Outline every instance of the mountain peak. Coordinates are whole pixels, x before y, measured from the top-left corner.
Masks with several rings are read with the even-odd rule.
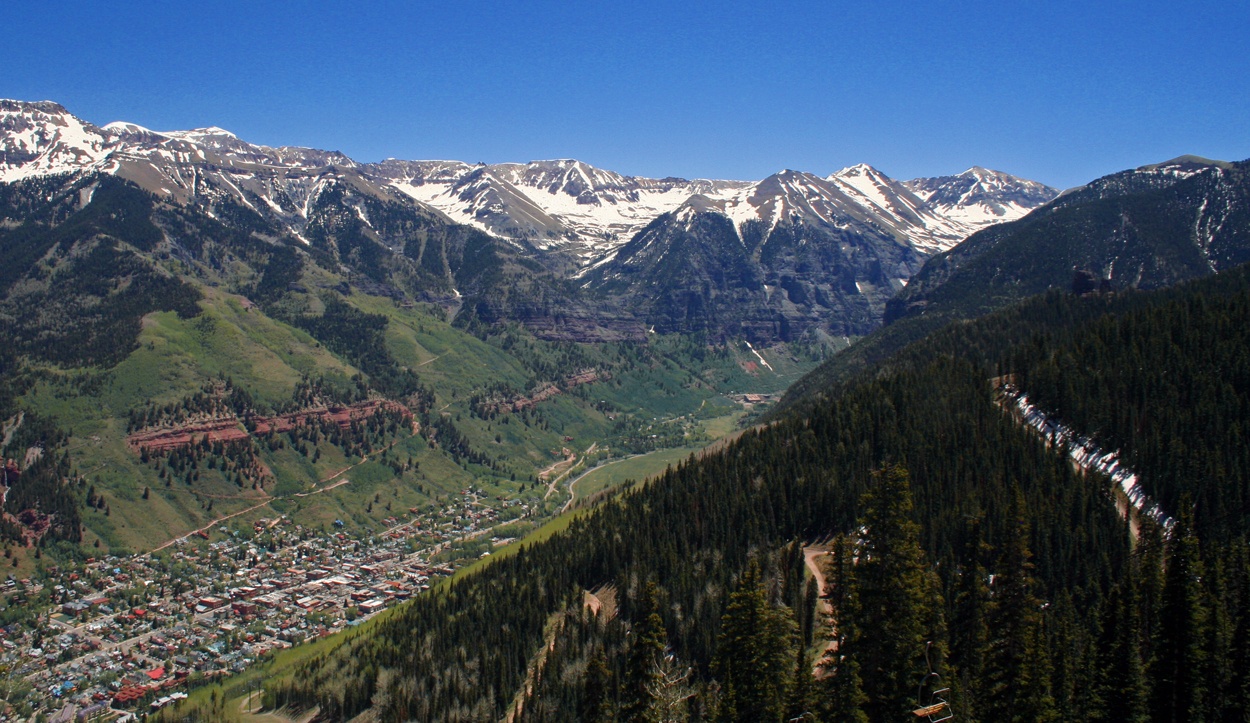
[[[50,100],[38,101],[25,101],[13,99],[0,99],[0,112],[10,113],[15,112],[37,112],[60,115],[69,115],[68,111],[60,104]]]
[[[219,125],[159,133],[121,120],[102,129],[80,120],[54,102],[0,101],[0,181],[35,175],[93,170],[117,173],[163,195],[206,194],[250,207],[263,198],[257,212],[281,217],[296,234],[303,231],[310,194],[327,167],[351,170],[361,185],[383,196],[395,191],[450,218],[521,245],[571,252],[586,267],[614,253],[660,215],[682,208],[718,212],[730,218],[736,228],[751,220],[770,228],[799,220],[832,228],[862,228],[873,234],[884,234],[927,253],[949,247],[985,223],[1011,219],[1049,199],[988,208],[969,224],[927,201],[936,193],[898,182],[867,163],[855,164],[826,177],[786,167],[759,181],[656,179],[625,175],[572,158],[552,158],[521,163],[468,164],[458,161],[387,161],[362,165],[337,152],[287,146],[270,147],[249,143]],[[957,215],[986,193],[996,193],[1020,180],[975,166],[959,176],[944,177],[954,197],[947,206]],[[197,169],[203,176],[185,173],[184,164],[208,164]]]
[[[160,136],[164,135],[134,123],[119,121],[114,121],[103,126],[102,129],[111,133],[122,135],[145,136]]]
[[[1033,181],[1025,180],[1009,174],[980,166],[973,166],[957,175],[915,179],[902,183],[930,207],[942,215],[955,219],[975,230],[987,225],[1016,219],[1058,196],[1058,190]]]
[[[227,138],[233,140],[239,140],[238,136],[231,132],[219,127],[213,126],[198,128],[182,131],[173,131],[161,132],[161,135],[171,136],[193,141],[209,138]]]
[[[858,163],[835,172],[829,176],[830,179],[837,178],[849,178],[866,176],[875,177],[885,176],[878,169],[866,163]]]
[[[681,206],[678,211],[680,213],[685,212],[686,214],[715,212],[723,214],[723,209],[714,200],[703,194],[696,193],[688,198]]]

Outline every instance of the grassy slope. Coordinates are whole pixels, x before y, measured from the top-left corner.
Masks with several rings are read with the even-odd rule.
[[[437,406],[478,449],[506,465],[500,473],[456,463],[418,437],[399,440],[394,452],[400,459],[412,458],[419,468],[396,479],[390,468],[371,462],[349,473],[350,483],[325,494],[296,498],[289,495],[312,490],[319,480],[360,460],[344,458],[340,449],[325,444],[317,463],[289,449],[261,453],[278,482],[268,491],[287,498],[239,518],[239,523],[280,512],[317,527],[341,519],[366,528],[381,529],[383,518],[435,503],[472,482],[491,494],[513,498],[538,493],[522,486],[534,473],[560,457],[565,446],[580,452],[611,435],[615,422],[594,406],[601,401],[641,420],[694,414],[699,417],[724,416],[735,408],[719,394],[726,391],[773,391],[783,388],[813,363],[792,357],[788,350],[759,350],[778,372],[761,367],[748,373],[749,363],[759,361],[745,346],[711,354],[699,353],[680,340],[656,338],[649,363],[633,363],[631,350],[610,344],[582,348],[598,367],[612,370],[612,378],[551,399],[538,406],[542,424],[524,424],[516,417],[485,420],[471,414],[467,400],[477,391],[501,382],[521,391],[536,380],[533,356],[556,355],[556,348],[531,339],[528,350],[506,350],[451,326],[436,307],[399,308],[388,299],[356,293],[349,301],[364,311],[388,317],[387,345],[398,363],[414,369],[435,392]],[[304,374],[345,380],[357,371],[304,332],[247,307],[242,297],[203,285],[202,315],[186,321],[166,311],[145,316],[137,348],[121,363],[107,372],[50,370],[25,396],[24,402],[53,416],[72,433],[71,452],[75,466],[107,501],[109,511],[85,511],[86,543],[121,552],[147,549],[264,500],[260,492],[240,489],[221,475],[205,474],[194,485],[166,484],[125,445],[125,415],[149,401],[161,404],[186,398],[217,377],[229,377],[264,407],[284,403]],[[304,302],[314,310],[321,304],[312,295]],[[550,500],[553,511],[563,503],[563,498]],[[371,513],[364,512],[371,500],[378,500]]]
[[[574,498],[578,500],[587,498],[597,493],[632,480],[644,480],[662,473],[670,466],[682,462],[697,450],[692,447],[681,447],[656,451],[611,462],[594,469],[578,479],[573,486]]]
[[[235,485],[207,479],[195,491],[216,496],[211,513],[186,490],[174,488],[167,492],[152,466],[142,464],[126,444],[125,414],[147,401],[162,403],[174,401],[200,390],[204,383],[220,375],[231,377],[264,404],[288,399],[302,372],[346,377],[355,371],[325,351],[308,335],[256,312],[245,311],[239,297],[206,288],[202,314],[194,320],[182,320],[172,313],[156,313],[145,317],[137,349],[109,372],[50,373],[27,394],[24,402],[57,418],[73,434],[70,449],[76,468],[105,496],[110,512],[87,511],[85,540],[92,545],[97,538],[114,550],[143,549],[200,526],[217,517],[252,505]],[[140,499],[145,486],[153,491],[148,500]]]

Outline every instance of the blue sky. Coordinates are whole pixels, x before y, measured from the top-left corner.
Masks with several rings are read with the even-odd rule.
[[[855,2],[480,2],[73,2],[6,0],[0,54],[0,97],[55,100],[92,123],[126,120],[159,130],[219,125],[254,143],[338,149],[359,160],[448,158],[492,162],[568,157],[634,175],[758,179],[784,167],[826,174],[862,161],[898,178],[954,173],[978,164],[1068,188],[1114,171],[1189,153],[1230,160],[1250,158],[1250,2],[1218,2]]]

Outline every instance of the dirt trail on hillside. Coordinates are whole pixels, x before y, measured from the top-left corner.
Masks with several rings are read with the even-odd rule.
[[[571,456],[559,464],[569,464],[568,468],[552,479],[544,496],[544,500],[550,497],[555,491],[560,481],[566,477],[584,461],[584,457],[579,459],[574,456]]]
[[[820,559],[828,555],[830,550],[824,545],[812,545],[803,547],[805,564],[818,585],[818,607],[825,618],[832,620],[833,610],[827,598],[826,578],[820,564]],[[821,655],[822,659],[836,650],[836,641],[830,639]],[[819,658],[813,668],[813,675],[819,677],[822,671]]]
[[[268,505],[272,500],[272,498],[254,506],[218,518],[206,525],[183,535],[175,538],[153,549],[151,552],[157,552],[191,536],[207,531],[220,522],[242,515]]]

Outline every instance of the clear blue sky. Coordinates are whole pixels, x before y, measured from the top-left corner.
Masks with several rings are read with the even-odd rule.
[[[1107,173],[1188,153],[1236,161],[1250,156],[1250,3],[1235,1],[896,2],[892,0],[801,2],[482,2],[478,0],[321,2],[193,2],[6,0],[2,13],[0,97],[55,100],[95,124],[125,119],[160,131],[218,124],[251,142],[338,149],[359,160],[448,158],[492,162],[570,157],[634,175],[757,179],[785,167],[825,174],[860,161],[898,178],[954,173],[976,163],[1067,188]]]

